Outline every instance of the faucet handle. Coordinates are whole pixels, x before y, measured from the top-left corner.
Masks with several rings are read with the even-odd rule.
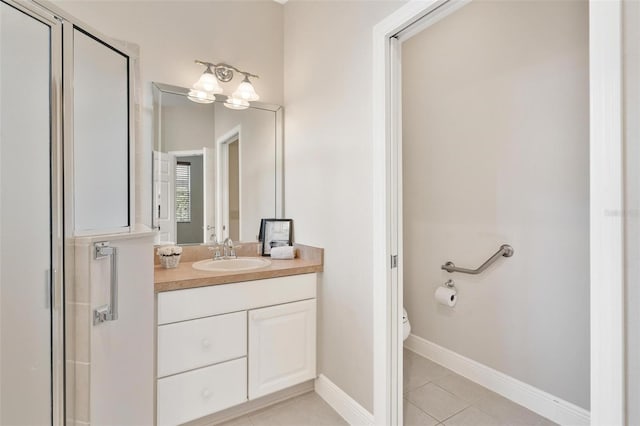
[[[227,237],[224,241],[223,245],[224,257],[228,257],[237,258],[233,242],[231,238]]]
[[[220,250],[220,245],[217,241],[212,247],[208,247],[209,252],[210,251],[214,251],[213,260],[218,260],[222,258],[222,256]]]

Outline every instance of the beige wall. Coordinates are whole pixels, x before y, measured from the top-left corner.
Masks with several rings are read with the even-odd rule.
[[[325,248],[325,265],[319,286],[318,372],[324,374],[368,410],[373,410],[373,380],[372,241],[372,121],[371,94],[372,80],[372,30],[374,25],[400,6],[402,2],[304,2],[290,1],[285,6],[285,204],[286,216],[295,219],[295,237],[297,241]]]
[[[153,110],[150,82],[155,81],[185,87],[191,86],[204,70],[192,61],[199,59],[215,62],[226,62],[259,75],[260,79],[254,80],[254,85],[264,103],[283,104],[283,6],[270,0],[246,1],[154,1],[54,0],[56,5],[109,37],[137,44],[140,48],[140,68],[143,92],[142,129],[142,139],[137,155],[136,188],[138,202],[136,206],[137,222],[151,225],[151,158]],[[236,77],[232,82],[223,86],[226,94],[230,94],[241,81]]]
[[[155,149],[163,152],[197,150],[202,150],[203,147],[215,148],[215,104],[201,104],[190,101],[184,96],[167,93],[162,93],[159,124],[154,124],[159,127],[157,134],[161,136],[161,141],[155,145]]]
[[[110,37],[137,44],[141,50],[141,72],[145,92],[150,97],[150,82],[155,81],[185,87],[191,86],[205,69],[193,63],[194,59],[226,62],[259,75],[260,79],[254,80],[254,85],[263,102],[281,104],[283,99],[283,72],[282,53],[283,49],[282,6],[270,0],[246,1],[162,1],[56,0],[55,4]],[[227,94],[241,82],[237,78],[223,86]]]
[[[640,114],[640,47],[640,3],[636,1],[625,1],[623,5],[624,21],[623,43],[624,47],[624,67],[625,155],[626,159],[625,170],[625,194],[626,212],[625,216],[626,234],[626,244],[627,318],[627,367],[628,371],[627,394],[628,426],[640,426],[640,356],[640,261],[640,192],[640,122],[638,118]]]
[[[404,298],[414,334],[585,408],[589,408],[589,101],[588,70],[588,2],[510,2],[474,1],[403,44],[404,264]],[[457,265],[476,268],[503,243],[512,244],[516,253],[479,276],[449,274],[439,269],[449,259]],[[436,287],[453,277],[460,295],[455,309],[437,305],[432,297]]]

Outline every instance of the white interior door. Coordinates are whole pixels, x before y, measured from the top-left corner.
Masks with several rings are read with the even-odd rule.
[[[153,151],[154,173],[154,226],[158,227],[159,231],[159,242],[177,242],[175,214],[175,172],[176,160],[174,155],[157,151]]]
[[[50,275],[52,260],[51,157],[52,143],[50,125],[51,115],[52,27],[3,2],[0,2],[0,252],[0,425],[43,425],[52,423],[52,325]]]
[[[215,226],[215,198],[216,186],[215,165],[216,161],[215,156],[215,150],[204,146],[203,150],[204,186],[203,184],[204,201],[204,236],[203,240],[205,243],[218,238]]]

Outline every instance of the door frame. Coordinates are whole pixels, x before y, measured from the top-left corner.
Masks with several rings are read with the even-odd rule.
[[[624,235],[622,81],[622,0],[599,1],[589,0],[590,139],[590,251],[591,343],[591,424],[625,424],[625,410]],[[402,425],[402,325],[399,314],[402,310],[402,203],[401,110],[400,39],[408,38],[466,4],[469,0],[412,0],[378,23],[373,30],[373,229],[373,241],[374,417],[376,425]],[[397,262],[398,268],[392,266],[394,255]]]
[[[203,146],[203,211],[203,240],[204,244],[213,243],[217,242],[215,201],[216,183],[217,178],[215,170],[216,166],[216,153],[214,148]],[[216,241],[213,241],[212,236],[215,236]],[[207,172],[212,171],[212,176]]]
[[[242,153],[240,148],[242,128],[242,125],[237,125],[221,136],[216,141],[216,171],[217,175],[216,192],[216,228],[222,231],[221,238],[224,239],[229,237],[230,218],[229,209],[228,147],[233,142],[238,142],[238,151],[239,163],[238,167],[239,177],[239,211],[242,212]],[[242,241],[242,236],[241,216],[239,219],[239,241]]]

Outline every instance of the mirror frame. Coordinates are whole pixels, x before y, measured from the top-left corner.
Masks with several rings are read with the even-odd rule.
[[[284,140],[283,136],[284,126],[283,120],[284,114],[283,107],[279,105],[259,102],[251,102],[249,108],[271,111],[275,113],[275,183],[274,193],[275,203],[275,218],[280,219],[284,217]],[[185,99],[189,92],[188,88],[156,82],[151,82],[154,105],[157,98],[158,93],[166,93],[185,96]],[[154,214],[155,196],[153,189],[153,180],[155,172],[153,161],[151,161],[151,220],[152,228],[156,229]],[[151,152],[155,149],[156,136],[155,121],[155,113],[154,115]],[[217,100],[214,102],[224,104],[224,100]],[[205,242],[196,245],[207,244]]]

